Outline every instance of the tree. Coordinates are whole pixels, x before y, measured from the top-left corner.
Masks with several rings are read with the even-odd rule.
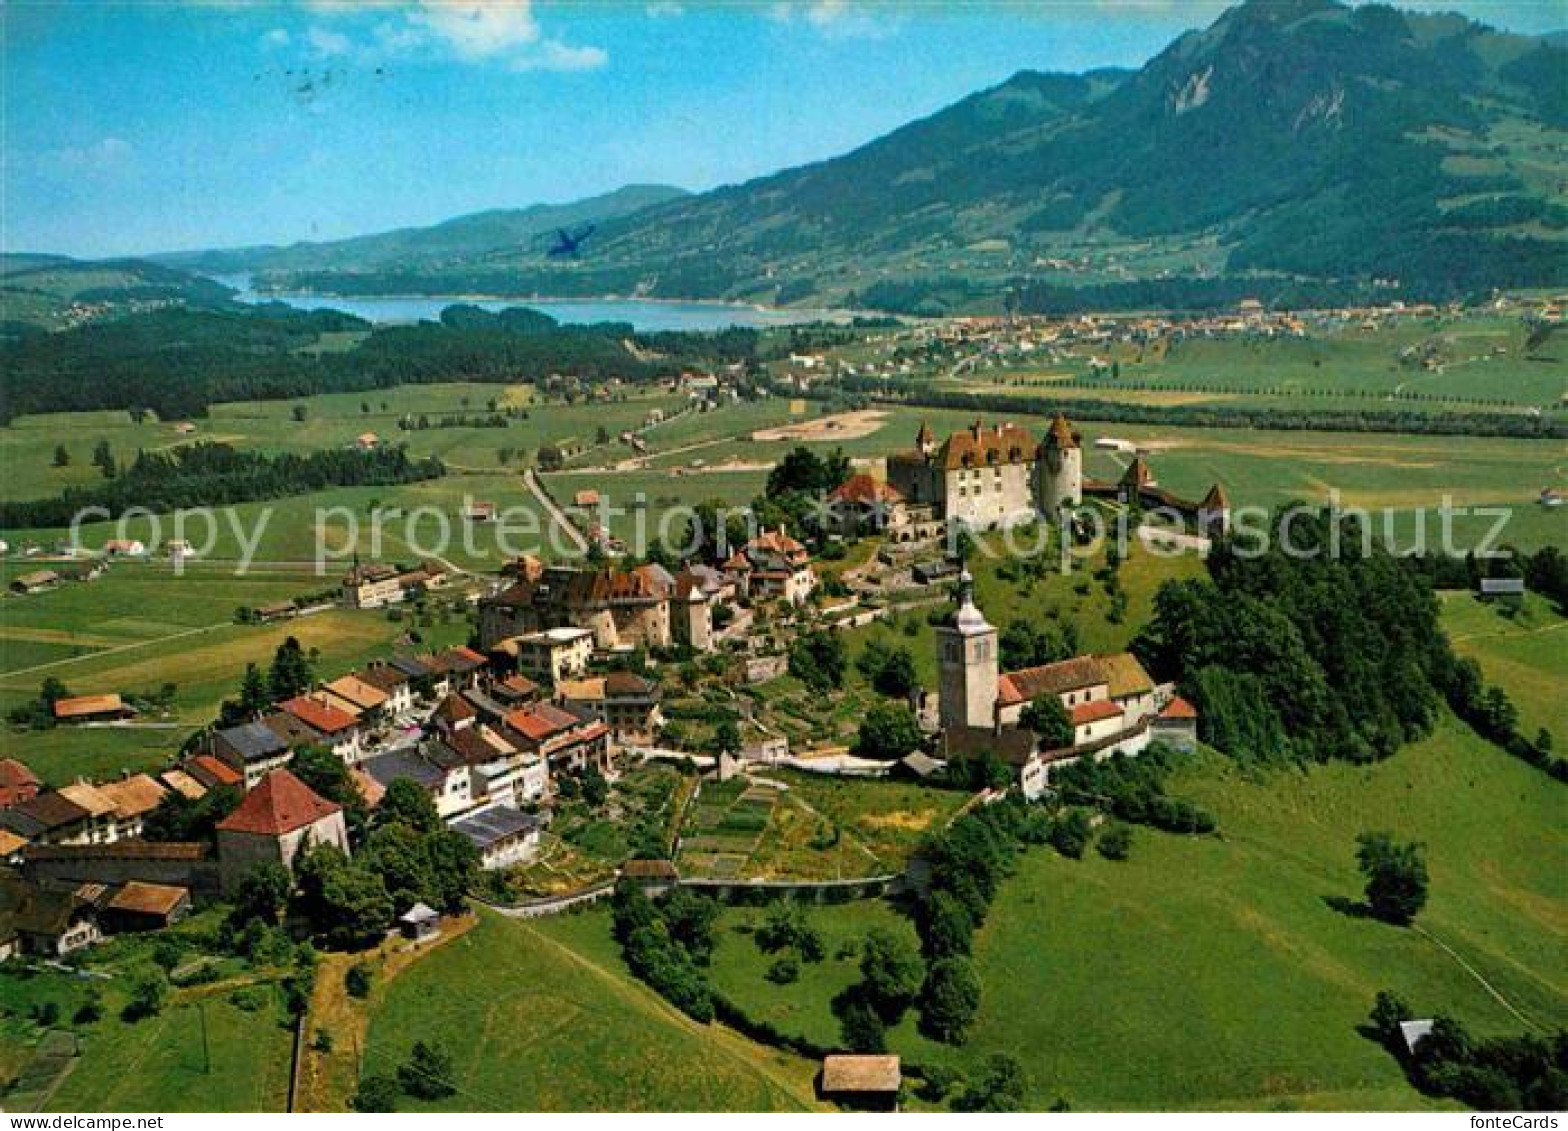
[[[667,894],[658,906],[671,939],[678,944],[700,965],[707,965],[714,946],[714,928],[720,910],[719,905],[712,897],[696,893],[689,888],[677,887]]]
[[[559,447],[551,443],[547,443],[540,446],[536,455],[536,461],[540,469],[546,471],[557,471],[564,465],[564,457]]]
[[[198,799],[193,800],[173,791],[166,792],[143,821],[142,837],[149,841],[172,842],[212,842],[216,824],[231,813],[243,799],[243,793],[235,786],[219,786],[210,790]]]
[[[168,978],[161,969],[153,968],[137,977],[132,984],[129,1000],[122,1013],[127,1021],[134,1021],[157,1015],[161,1012],[167,1000],[170,989]]]
[[[841,1041],[851,1052],[870,1054],[887,1052],[886,1026],[870,1002],[854,992],[852,987],[835,998],[833,1005],[840,1024]]]
[[[64,468],[69,466],[70,462],[70,455],[64,444],[58,444],[55,449],[53,457],[53,466],[57,468]]]
[[[113,479],[117,474],[117,466],[107,439],[100,439],[95,446],[92,457],[92,464],[100,470],[105,479]]]
[[[974,924],[968,909],[948,891],[937,890],[921,904],[921,933],[925,955],[929,961],[970,954]]]
[[[1357,837],[1357,861],[1366,881],[1365,896],[1373,916],[1396,925],[1408,925],[1424,906],[1427,897],[1428,877],[1421,844],[1399,843],[1385,832],[1369,832]]]
[[[1092,823],[1086,811],[1074,808],[1065,812],[1051,824],[1050,841],[1053,847],[1064,856],[1074,859],[1081,858],[1092,836]]]
[[[388,785],[376,812],[376,821],[381,824],[400,822],[420,833],[431,833],[443,826],[434,801],[428,792],[411,779],[397,778]]]
[[[253,867],[242,880],[235,897],[235,904],[231,919],[237,926],[255,920],[274,926],[280,921],[292,889],[292,877],[279,863],[268,861]]]
[[[299,907],[318,935],[334,945],[357,946],[380,935],[392,921],[394,907],[381,875],[352,862],[335,846],[319,845],[307,850],[298,866]]]
[[[994,1053],[987,1058],[981,1072],[953,1101],[954,1110],[964,1112],[998,1113],[1022,1111],[1027,1088],[1022,1066],[1017,1059],[1006,1053]]]
[[[239,706],[241,714],[247,719],[252,718],[268,710],[272,702],[267,680],[263,676],[255,663],[247,663],[241,685],[239,697]]]
[[[962,1044],[979,1008],[981,995],[981,985],[971,960],[963,955],[939,959],[930,968],[920,998],[920,1028],[926,1035],[949,1044]]]
[[[867,711],[859,726],[855,753],[861,757],[885,761],[893,761],[903,758],[920,747],[921,735],[918,723],[911,708],[905,702],[875,702]]]
[[[1132,828],[1128,824],[1117,822],[1106,827],[1097,840],[1096,847],[1101,856],[1108,860],[1123,861],[1129,857],[1132,838]]]
[[[714,755],[737,754],[741,748],[741,734],[734,719],[725,718],[716,727],[708,748]]]
[[[297,638],[291,635],[277,648],[269,673],[269,689],[273,701],[283,701],[302,694],[310,689],[314,681],[314,674],[311,662]]]
[[[1047,693],[1038,697],[1026,705],[1020,717],[1021,725],[1039,734],[1041,746],[1048,750],[1064,749],[1073,745],[1075,736],[1074,729],[1069,713],[1057,695]]]
[[[907,698],[916,687],[918,682],[913,654],[906,646],[890,647],[874,639],[868,643],[857,661],[857,667],[880,694],[896,698]]]
[[[426,1100],[440,1099],[456,1093],[452,1056],[440,1042],[419,1040],[413,1044],[408,1060],[397,1069],[398,1080],[404,1091],[415,1098]]]
[[[860,966],[862,994],[886,1025],[896,1025],[921,991],[925,974],[924,965],[917,950],[904,936],[882,928],[875,928],[867,934],[862,949]]]
[[[1378,991],[1369,1019],[1369,1026],[1377,1040],[1392,1051],[1403,1054],[1402,1023],[1411,1020],[1415,1015],[1406,1002],[1391,991]]]
[[[814,692],[821,693],[842,687],[846,665],[843,643],[837,634],[822,630],[817,630],[799,635],[791,646],[789,654],[789,671]]]
[[[351,1104],[355,1111],[362,1113],[389,1113],[396,1110],[396,1102],[400,1092],[397,1079],[389,1074],[372,1074],[361,1079]]]
[[[291,407],[291,417],[294,422],[299,423],[303,423],[307,417],[307,407],[303,404],[297,404]]]

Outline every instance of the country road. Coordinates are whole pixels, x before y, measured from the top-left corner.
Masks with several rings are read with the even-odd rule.
[[[538,481],[535,471],[530,468],[524,474],[525,484],[546,512],[558,526],[562,528],[580,552],[586,554],[589,548],[587,540],[582,533],[562,510],[554,502]]]

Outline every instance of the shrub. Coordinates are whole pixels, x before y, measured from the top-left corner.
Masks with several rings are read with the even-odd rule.
[[[785,955],[773,961],[767,971],[766,976],[769,981],[779,985],[791,984],[797,981],[799,977],[799,963],[792,955]]]
[[[385,1074],[377,1074],[364,1077],[360,1080],[357,1091],[350,1102],[355,1111],[363,1113],[389,1113],[396,1110],[396,1101],[400,1092],[398,1081],[393,1076]]]
[[[362,999],[367,998],[372,988],[373,974],[369,966],[364,963],[356,963],[348,969],[345,975],[345,989],[353,998]]]
[[[397,1079],[404,1092],[416,1098],[427,1100],[436,1100],[454,1094],[456,1090],[453,1080],[453,1064],[451,1055],[438,1041],[420,1041],[414,1042],[408,1059],[398,1068]]]
[[[1096,847],[1102,857],[1114,861],[1124,861],[1129,857],[1132,838],[1132,830],[1130,826],[1122,823],[1115,823],[1106,827],[1097,840]]]

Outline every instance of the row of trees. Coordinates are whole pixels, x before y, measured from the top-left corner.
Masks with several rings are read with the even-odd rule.
[[[335,487],[394,485],[439,478],[446,469],[434,457],[415,459],[399,446],[371,450],[327,449],[304,455],[285,453],[276,455],[240,450],[224,444],[206,442],[157,452],[143,451],[99,486],[69,488],[54,499],[0,502],[0,525],[22,527],[58,527],[70,524],[86,508],[101,508],[110,519],[132,510],[159,512],[277,498]]]
[[[1529,438],[1568,438],[1568,423],[1543,415],[1491,412],[1429,412],[1416,409],[1310,409],[1252,408],[1236,405],[1171,405],[1074,398],[1072,415],[1080,420],[1173,427],[1246,428],[1266,430],[1497,436]],[[905,404],[999,415],[1048,415],[1060,405],[1044,397],[1024,394],[939,390],[894,379],[859,375],[840,378],[834,389],[822,388],[806,395],[827,396],[842,391]]]

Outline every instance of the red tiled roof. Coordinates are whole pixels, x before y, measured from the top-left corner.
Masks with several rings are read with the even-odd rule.
[[[238,785],[243,782],[243,776],[211,754],[198,754],[190,760],[191,767],[198,772],[198,776],[204,775],[218,786]]]
[[[0,790],[35,789],[41,785],[40,781],[26,765],[14,759],[0,757]]]
[[[340,806],[322,798],[287,770],[280,769],[267,774],[232,813],[216,826],[218,831],[280,836],[309,825],[340,811]]]
[[[1197,719],[1198,711],[1190,702],[1179,696],[1174,696],[1160,713],[1160,718],[1177,719]]]
[[[859,473],[852,476],[829,494],[829,500],[835,502],[849,502],[862,504],[889,503],[901,501],[903,497],[898,490],[889,484],[881,482],[868,473]]]
[[[310,695],[302,695],[279,704],[280,708],[323,734],[330,735],[351,729],[357,721],[350,715]]]
[[[1003,675],[999,680],[998,702],[1004,707],[1029,702],[1045,694],[1059,695],[1108,682],[1107,676],[1098,660],[1091,656],[1081,656],[1072,659],[1025,669]]]
[[[1073,706],[1070,711],[1073,724],[1077,726],[1121,716],[1123,710],[1110,700],[1097,700]]]
[[[1073,430],[1065,415],[1058,413],[1047,430],[1046,440],[1041,447],[1053,447],[1065,450],[1079,447],[1080,437]]]
[[[449,693],[438,705],[432,716],[438,721],[453,724],[475,718],[477,713],[475,709],[466,699],[455,693]]]
[[[945,470],[1027,462],[1033,459],[1037,444],[1025,429],[1012,424],[1005,424],[989,428],[977,421],[970,428],[953,434],[936,453],[935,462]]]
[[[521,709],[508,713],[505,717],[505,724],[532,741],[540,741],[566,728],[559,723],[543,717],[537,706],[533,708]]]

